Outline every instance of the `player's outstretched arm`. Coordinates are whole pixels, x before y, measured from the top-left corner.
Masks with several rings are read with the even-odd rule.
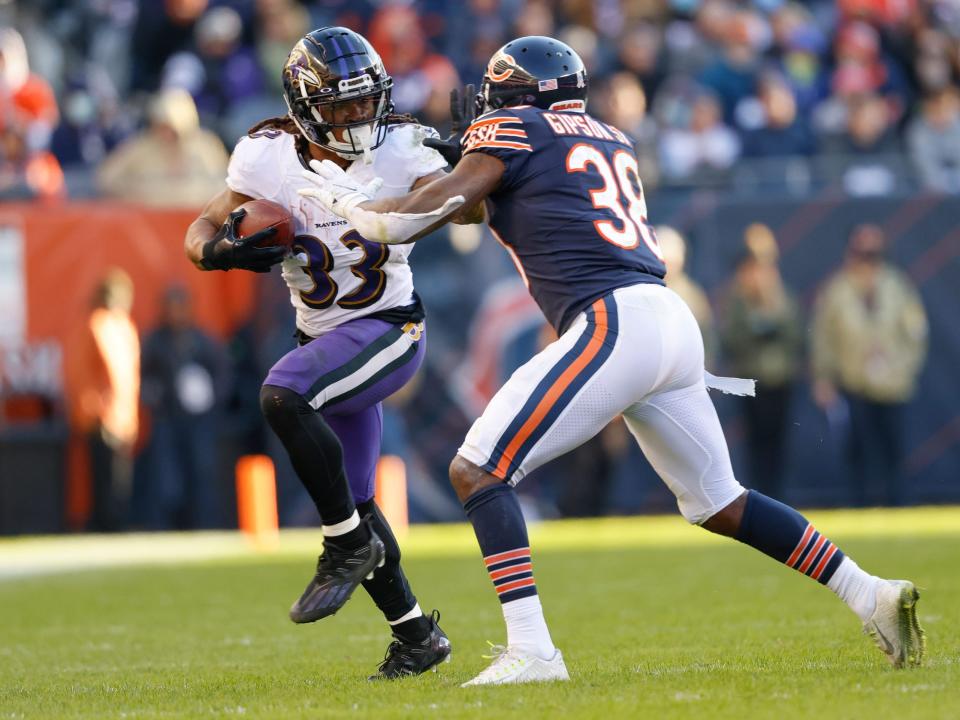
[[[460,210],[451,217],[450,222],[463,225],[472,224],[480,224],[486,222],[487,218],[485,204],[481,201],[472,207],[462,206]],[[430,175],[419,178],[410,189],[410,193],[447,175],[447,171],[439,171]]]
[[[350,221],[363,236],[369,240],[391,244],[413,242],[450,221],[464,208],[472,208],[483,201],[498,185],[504,169],[501,160],[475,152],[466,156],[451,173],[400,197],[369,200],[370,195],[332,162],[310,163],[316,172],[304,172],[303,176],[315,186],[297,191],[302,195],[315,199],[331,211]]]

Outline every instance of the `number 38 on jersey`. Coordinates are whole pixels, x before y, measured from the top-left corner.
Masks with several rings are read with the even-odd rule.
[[[663,259],[653,228],[647,222],[647,209],[642,190],[637,160],[633,153],[626,150],[618,150],[613,155],[612,163],[596,146],[585,143],[578,143],[571,148],[566,157],[566,168],[569,173],[583,172],[593,169],[598,172],[603,182],[602,187],[589,191],[595,208],[610,210],[618,221],[596,220],[594,225],[599,235],[612,244],[628,250],[638,247],[641,238],[646,245],[659,259]]]

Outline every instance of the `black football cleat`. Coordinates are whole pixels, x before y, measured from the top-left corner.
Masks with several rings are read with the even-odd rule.
[[[449,662],[452,650],[449,639],[439,627],[438,622],[440,616],[438,611],[434,610],[430,617],[430,632],[427,638],[420,642],[409,642],[394,634],[395,639],[388,647],[385,657],[376,674],[370,676],[368,680],[390,680],[419,675],[431,669],[435,671],[440,662]]]
[[[371,528],[369,541],[359,548],[352,550],[339,547],[328,540],[324,540],[324,553],[319,557],[316,573],[300,597],[290,609],[290,619],[296,623],[310,623],[336,613],[348,600],[356,588],[364,579],[372,577],[374,570],[385,563],[385,545]]]

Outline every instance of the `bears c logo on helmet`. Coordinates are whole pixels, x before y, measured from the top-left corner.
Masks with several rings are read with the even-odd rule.
[[[514,74],[516,67],[516,61],[510,54],[499,52],[493,56],[488,64],[486,75],[494,82],[502,82],[508,79]]]

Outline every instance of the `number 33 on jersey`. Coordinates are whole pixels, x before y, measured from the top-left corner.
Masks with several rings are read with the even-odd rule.
[[[535,300],[556,330],[562,333],[577,315],[599,297],[615,289],[644,282],[662,284],[666,270],[654,232],[647,220],[647,210],[632,143],[621,131],[578,110],[548,111],[528,105],[490,112],[477,119],[464,135],[463,153],[481,152],[501,159],[505,169],[498,189],[490,195],[490,228],[511,253]]]
[[[367,241],[344,220],[296,193],[298,189],[309,185],[301,176],[303,169],[294,145],[294,136],[271,129],[245,137],[236,146],[229,165],[227,183],[233,191],[252,197],[272,200],[290,209],[295,221],[297,234],[293,249],[296,259],[284,260],[284,278],[290,288],[291,300],[297,312],[297,327],[309,336],[317,337],[342,324],[345,320],[411,304],[413,300],[413,279],[407,260],[413,245],[388,246]],[[385,143],[373,151],[373,163],[354,162],[346,172],[364,182],[377,177],[385,179],[377,197],[398,196],[407,193],[415,182],[446,167],[446,162],[436,151],[421,145],[424,137],[438,137],[432,129],[409,123],[390,125]]]

